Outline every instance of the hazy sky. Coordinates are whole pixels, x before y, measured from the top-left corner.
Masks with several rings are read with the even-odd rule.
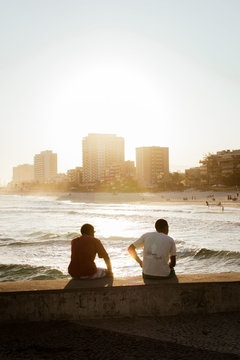
[[[169,146],[170,170],[174,171],[198,165],[205,154],[227,149],[240,149],[240,0],[33,0],[0,0],[0,186],[5,184],[12,179],[12,167],[26,163],[33,164],[33,155],[47,149],[58,153],[58,172],[64,172],[82,164],[82,138],[90,133],[111,133],[125,138],[125,160],[135,160],[135,148],[141,146]]]

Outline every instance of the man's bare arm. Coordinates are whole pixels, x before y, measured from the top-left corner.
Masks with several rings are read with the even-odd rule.
[[[142,266],[142,261],[137,254],[135,246],[132,244],[128,247],[128,251],[132,258],[136,260],[139,264],[141,268]]]
[[[104,260],[107,267],[108,273],[108,275],[112,276],[113,275],[111,262],[109,256],[105,256],[107,257],[104,257]]]
[[[170,257],[169,266],[171,269],[175,267],[176,263],[176,256],[172,256]]]

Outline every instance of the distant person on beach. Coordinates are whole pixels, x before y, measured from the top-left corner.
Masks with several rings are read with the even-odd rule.
[[[70,263],[68,267],[68,273],[75,279],[94,279],[113,276],[111,262],[109,256],[100,240],[94,237],[95,232],[94,227],[90,224],[84,224],[81,228],[81,236],[73,239],[71,242],[71,258]],[[107,269],[101,268],[97,268],[94,261],[97,254],[99,258],[104,258]]]
[[[139,239],[134,242],[128,247],[128,251],[131,256],[137,261],[142,269],[143,278],[150,279],[163,279],[170,278],[175,275],[174,267],[176,264],[176,248],[175,241],[168,235],[169,227],[167,221],[163,219],[158,219],[155,224],[156,231],[152,232],[148,232],[142,235]],[[140,259],[135,249],[139,249],[143,247],[143,260]]]

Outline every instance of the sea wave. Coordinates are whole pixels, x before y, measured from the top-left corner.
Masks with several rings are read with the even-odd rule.
[[[63,274],[60,270],[49,267],[42,266],[36,267],[30,265],[14,264],[0,264],[0,282],[15,281],[38,280],[51,280],[64,278],[68,278],[69,276]]]
[[[66,237],[61,237],[49,239],[48,237],[44,237],[36,239],[28,240],[22,239],[24,240],[19,241],[19,240],[12,239],[6,243],[1,243],[1,240],[0,243],[0,247],[3,246],[10,246],[14,247],[21,246],[27,246],[25,247],[32,246],[30,247],[35,246],[57,245],[61,246],[65,244],[63,243],[69,244],[73,238],[80,236],[80,234],[76,233],[71,233],[71,234],[64,236]],[[126,242],[126,244],[131,244],[134,240],[134,239],[130,237],[129,238],[123,237],[113,236],[111,237],[101,237],[101,241],[109,244],[117,242]]]
[[[32,240],[26,241],[28,240],[17,241],[15,240],[11,242],[5,243],[1,243],[0,241],[0,247],[8,246],[15,247],[20,246],[24,247],[24,246],[28,247],[40,246],[42,245],[43,247],[47,245],[58,245],[60,246],[65,244],[63,243],[69,244],[71,240],[67,239],[57,239],[59,240],[51,239],[42,239],[41,241],[37,240],[37,241]]]
[[[38,232],[31,233],[27,236],[30,238],[35,239],[37,239],[35,238],[44,240],[55,239],[59,239],[63,240],[68,239],[72,239],[75,237],[79,236],[79,233],[75,232],[70,232],[63,234],[59,234],[48,232],[47,233],[42,231],[38,231]]]
[[[68,211],[67,214],[70,215],[79,215],[80,213],[80,211],[70,210],[72,211]]]
[[[2,241],[4,242],[7,241],[5,242],[10,241],[14,241],[14,238],[8,237],[0,237],[0,243]]]
[[[197,260],[201,260],[212,259],[216,258],[220,260],[224,260],[227,261],[227,259],[239,259],[240,261],[240,252],[234,251],[228,251],[220,250],[222,251],[213,250],[205,248],[201,248],[199,249],[186,249],[177,252],[177,257],[180,258],[187,258],[187,257],[196,259]]]
[[[10,237],[1,237],[0,235],[0,246],[15,246],[24,245],[28,246],[35,245],[40,245],[53,244],[55,245],[60,244],[64,244],[64,242],[70,243],[69,242],[69,240],[71,240],[76,237],[80,234],[76,232],[69,232],[65,234],[58,234],[47,232],[47,233],[42,231],[38,231],[28,234],[24,235],[23,239],[17,238],[17,239]]]
[[[101,236],[101,240],[104,241],[122,241],[127,243],[125,244],[129,244],[135,240],[131,237],[116,236],[112,236],[106,237]]]
[[[53,233],[49,232],[38,231],[36,232],[25,235],[29,238],[36,239],[55,239],[60,237],[60,235],[58,234]]]
[[[224,259],[231,258],[240,259],[240,252],[234,251],[229,251],[219,250],[221,251],[212,250],[204,248],[201,248],[196,251],[193,257],[199,260],[202,259],[214,258],[213,257],[220,259]]]

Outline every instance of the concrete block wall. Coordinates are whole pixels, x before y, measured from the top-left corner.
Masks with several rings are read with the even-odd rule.
[[[144,284],[140,277],[130,279],[115,279],[103,281],[93,280],[89,282],[72,280],[44,281],[5,283],[0,283],[0,322],[64,320],[76,320],[90,318],[143,316],[164,316],[191,313],[208,313],[232,311],[240,311],[240,273],[228,273],[230,274],[194,275],[180,275],[175,280],[152,281]]]

